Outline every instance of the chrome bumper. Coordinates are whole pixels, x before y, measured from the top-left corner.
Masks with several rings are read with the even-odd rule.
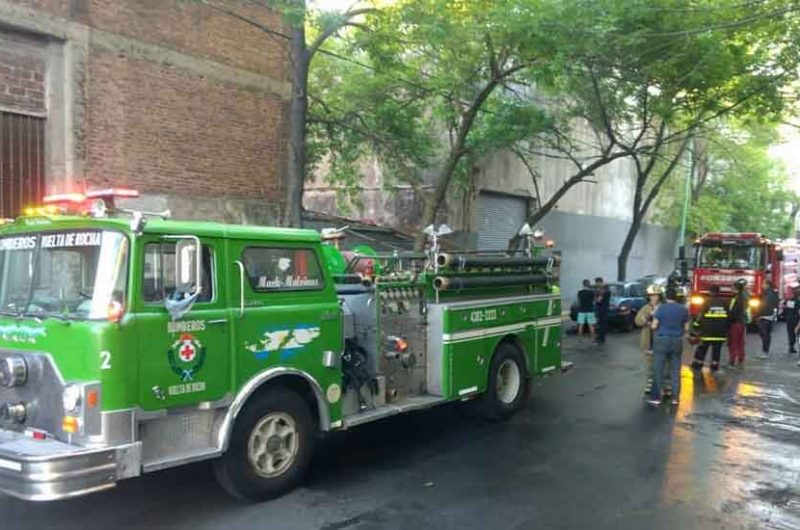
[[[135,443],[109,447],[86,448],[51,439],[35,440],[16,432],[0,429],[0,491],[22,499],[36,501],[57,500],[90,493],[113,487],[118,480],[139,475],[141,467],[141,443]]]

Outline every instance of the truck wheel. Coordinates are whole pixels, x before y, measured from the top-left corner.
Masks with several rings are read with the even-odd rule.
[[[510,343],[504,342],[497,347],[490,366],[488,383],[486,393],[481,397],[480,406],[483,416],[492,421],[497,421],[506,419],[521,409],[524,405],[527,397],[528,383],[523,355],[517,347]]]
[[[242,410],[236,421],[227,452],[214,462],[215,475],[221,486],[230,494],[242,500],[257,501],[273,498],[294,489],[302,482],[309,467],[313,453],[315,434],[313,419],[307,403],[296,393],[286,388],[276,387],[257,397]]]

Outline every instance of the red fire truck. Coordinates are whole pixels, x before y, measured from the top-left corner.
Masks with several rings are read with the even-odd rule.
[[[750,309],[753,317],[758,316],[765,280],[770,279],[780,294],[781,303],[792,296],[792,286],[798,283],[798,260],[800,249],[796,240],[772,241],[758,233],[744,232],[742,233],[707,233],[695,241],[695,248],[692,284],[691,309],[693,317],[699,311],[712,285],[718,285],[722,296],[732,296],[735,291],[733,284],[738,279],[745,279],[750,296]]]

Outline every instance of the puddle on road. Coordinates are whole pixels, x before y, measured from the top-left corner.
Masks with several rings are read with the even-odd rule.
[[[686,366],[682,373],[681,405],[675,413],[675,423],[662,486],[662,500],[666,505],[689,501],[715,508],[727,517],[752,519],[758,522],[758,527],[769,529],[800,529],[800,385],[771,384],[765,385],[755,381],[717,378],[708,373],[695,374]]]

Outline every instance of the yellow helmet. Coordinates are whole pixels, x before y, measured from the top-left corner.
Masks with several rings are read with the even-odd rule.
[[[653,295],[663,295],[665,291],[664,287],[660,285],[654,284],[652,284],[647,287],[646,292],[648,296]]]

